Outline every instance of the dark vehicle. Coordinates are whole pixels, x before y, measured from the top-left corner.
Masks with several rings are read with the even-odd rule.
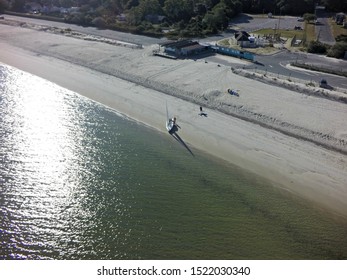
[[[326,80],[324,79],[323,78],[320,82],[320,87],[323,88],[327,88],[328,86],[328,84]]]

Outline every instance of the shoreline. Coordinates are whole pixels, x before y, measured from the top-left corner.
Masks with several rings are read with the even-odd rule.
[[[48,51],[47,55],[98,71],[121,79],[130,82],[194,103],[216,110],[237,118],[260,125],[266,128],[273,129],[289,136],[298,138],[347,155],[347,132],[345,131],[336,138],[334,134],[336,130],[332,133],[319,129],[311,129],[311,121],[305,127],[300,120],[295,123],[277,116],[278,111],[270,113],[265,110],[261,112],[254,108],[255,103],[259,103],[259,100],[252,100],[254,104],[248,104],[249,100],[245,102],[234,102],[221,97],[226,94],[226,90],[232,82],[221,89],[218,88],[203,92],[204,89],[199,90],[203,94],[198,94],[194,92],[195,88],[190,91],[183,88],[177,83],[173,85],[169,82],[163,83],[160,79],[156,79],[157,76],[163,76],[168,71],[159,69],[154,75],[147,76],[143,71],[136,72],[136,67],[131,67],[127,70],[128,63],[121,65],[120,70],[113,66],[103,67],[91,61],[78,59],[80,54],[67,56],[60,52],[52,52]],[[252,74],[243,70],[237,69],[235,70],[232,66],[230,76],[234,75],[240,79],[253,80],[257,83],[266,84],[281,88],[281,91],[294,92],[302,94],[308,97],[313,97],[325,98],[331,101],[346,103],[347,98],[346,93],[318,88],[313,90],[310,86],[304,84],[305,80],[299,83],[276,78],[272,75]],[[18,22],[10,20],[7,24],[11,24],[15,27],[21,26],[33,31],[55,35],[100,43],[110,44],[108,39],[103,40],[101,36],[95,36],[72,31],[60,33],[63,29],[56,27],[26,24],[23,25]],[[147,59],[153,55],[153,46],[141,51],[141,59]],[[218,55],[220,59],[227,61],[236,61],[242,65],[250,64],[231,57]],[[128,48],[133,48],[131,45],[122,43],[113,39],[111,44]],[[344,115],[338,119],[343,119],[347,113],[347,109],[343,108]],[[159,61],[152,58],[152,63],[155,64]],[[184,60],[177,63],[178,64],[186,64]],[[223,66],[222,73],[228,68]],[[322,101],[318,106],[325,106]],[[306,108],[301,108],[301,113],[303,113]],[[326,123],[325,129],[331,124]],[[178,66],[173,66],[173,71]],[[123,58],[121,53],[119,59]],[[295,106],[300,105],[295,101],[298,104],[292,104]],[[256,91],[259,88],[251,89]],[[285,109],[282,103],[282,110]],[[55,44],[52,46],[57,46],[60,44]],[[317,120],[320,116],[321,115],[317,115]],[[198,60],[199,63],[204,60]],[[134,57],[129,58],[136,60]],[[207,71],[211,71],[210,67]]]
[[[335,113],[336,105],[327,99],[318,100],[283,89],[280,94],[278,87],[257,83],[251,88],[258,88],[267,97],[263,100],[251,92],[241,91],[241,98],[237,99],[220,92],[222,88],[226,88],[231,81],[239,87],[250,87],[249,79],[230,74],[231,70],[207,63],[188,61],[168,61],[164,59],[156,60],[148,54],[151,49],[139,50],[125,50],[120,47],[104,46],[96,42],[85,42],[77,39],[39,32],[16,29],[5,31],[0,27],[0,34],[5,35],[17,30],[24,37],[16,36],[8,42],[0,38],[1,51],[0,58],[1,62],[41,77],[110,107],[132,119],[139,121],[165,133],[165,102],[168,101],[170,112],[174,112],[182,129],[178,133],[186,143],[225,161],[230,162],[279,184],[286,189],[342,216],[347,217],[347,159],[345,155],[284,134],[221,112],[224,106],[257,113],[260,122],[266,117],[279,120],[283,125],[287,123],[294,126],[300,124],[304,128],[345,141],[343,120],[329,125],[332,120],[346,116],[346,110],[340,102],[337,108],[341,112]],[[307,114],[313,114],[306,122],[297,117],[298,112],[284,111],[283,103],[288,102],[295,105],[303,102],[307,104],[315,101],[314,105]],[[206,109],[208,118],[198,116],[200,106],[211,102],[210,107],[216,106],[218,110]],[[35,39],[40,45],[29,43],[25,50],[21,45],[28,34],[36,34]],[[132,73],[132,82],[114,76],[118,73]],[[324,123],[312,123],[312,119],[323,115],[327,117]],[[193,103],[174,97],[183,91]],[[140,82],[136,83],[139,77],[154,87],[144,87]],[[83,45],[83,54],[75,55]],[[113,57],[107,56],[112,47]],[[272,108],[266,103],[273,99]],[[173,95],[163,94],[170,90]],[[202,75],[206,71],[210,72],[206,75]],[[268,114],[263,113],[269,108]],[[204,89],[210,83],[210,88]],[[160,91],[155,90],[159,85]],[[68,49],[72,53],[65,53]]]

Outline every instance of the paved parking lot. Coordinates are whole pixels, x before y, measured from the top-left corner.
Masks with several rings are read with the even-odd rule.
[[[252,15],[242,14],[233,20],[229,25],[229,29],[242,30],[249,32],[255,31],[261,29],[290,29],[294,29],[295,26],[299,26],[303,28],[304,26],[303,22],[298,22],[297,17],[287,16],[274,16],[273,18],[269,18],[265,15],[254,16]]]

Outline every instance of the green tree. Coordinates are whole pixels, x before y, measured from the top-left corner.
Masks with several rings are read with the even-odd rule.
[[[226,15],[229,19],[239,14],[242,10],[242,3],[238,0],[222,0],[221,3],[222,4],[224,4],[224,7]]]
[[[130,10],[130,9],[139,5],[139,1],[141,0],[128,0],[127,2],[126,0],[125,7],[124,5],[125,9]]]
[[[14,0],[12,3],[11,11],[12,10],[16,12],[22,12],[24,11],[25,1],[26,0]]]
[[[308,12],[313,12],[314,4],[318,1],[314,0],[240,0],[243,8],[243,12],[256,13],[266,13],[270,12],[277,15],[281,14],[283,15],[287,14],[296,15],[301,15]]]
[[[282,15],[286,14],[299,15],[305,14],[303,13],[313,12],[316,1],[312,0],[276,0],[276,5],[279,9],[279,10]]]
[[[188,21],[189,21],[194,13],[192,0],[166,0],[164,4],[163,10],[168,18],[170,20],[173,22],[177,22],[181,20]]]
[[[99,28],[105,28],[106,26],[106,21],[101,17],[97,17],[92,20],[92,24]]]
[[[64,8],[69,8],[73,6],[74,2],[73,0],[59,0],[60,6]]]
[[[254,5],[256,7],[253,7],[254,11],[254,12],[265,13],[273,12],[275,7],[276,0],[262,0],[258,1],[253,1],[255,2]],[[245,5],[242,6],[245,8]],[[258,5],[255,4],[259,3],[258,4]]]
[[[226,5],[222,2],[218,4],[212,9],[213,10],[206,14],[203,20],[203,25],[204,25],[206,29],[210,30],[215,33],[218,30],[220,30],[224,28],[228,25],[228,18],[226,12]]]
[[[3,12],[8,9],[8,5],[7,1],[3,0],[0,0],[0,13],[4,13]]]
[[[221,29],[225,28],[228,24],[228,19],[227,14],[226,12],[227,8],[223,1],[222,1],[214,7],[212,11],[216,19],[217,29]]]
[[[162,9],[159,3],[159,0],[141,0],[138,6],[137,5],[137,9],[139,9],[144,16],[151,14],[160,14],[162,11]]]
[[[347,11],[347,1],[345,0],[322,0],[322,4],[326,6],[329,11],[340,12]]]
[[[316,18],[315,14],[307,13],[306,12],[303,16],[304,20],[308,23],[315,20]]]
[[[334,39],[338,42],[347,42],[347,35],[342,34],[340,35],[339,35]]]
[[[163,11],[160,5],[158,0],[140,0],[139,5],[130,9],[128,16],[128,22],[133,25],[137,25],[141,23],[145,18],[146,15],[155,14],[159,14]]]
[[[327,55],[327,56],[331,57],[340,58],[344,58],[345,54],[345,53],[347,50],[347,42],[338,42],[328,50]]]
[[[310,41],[308,45],[307,51],[310,53],[325,54],[327,51],[327,46],[322,43],[318,41]]]
[[[113,8],[112,9],[114,13],[115,14],[119,14],[123,13],[123,12],[126,8],[127,0],[107,0],[111,3],[110,4],[109,6]]]
[[[208,33],[217,33],[218,29],[218,24],[217,20],[212,12],[207,12],[202,21],[203,27],[207,32]]]
[[[126,18],[128,23],[128,24],[133,25],[139,25],[142,21],[143,16],[138,9],[132,8],[128,13]]]

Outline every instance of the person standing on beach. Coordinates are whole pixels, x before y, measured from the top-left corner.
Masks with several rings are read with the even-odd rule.
[[[204,112],[202,106],[200,106],[200,113],[197,115],[202,116],[203,116],[207,117],[207,113]]]

